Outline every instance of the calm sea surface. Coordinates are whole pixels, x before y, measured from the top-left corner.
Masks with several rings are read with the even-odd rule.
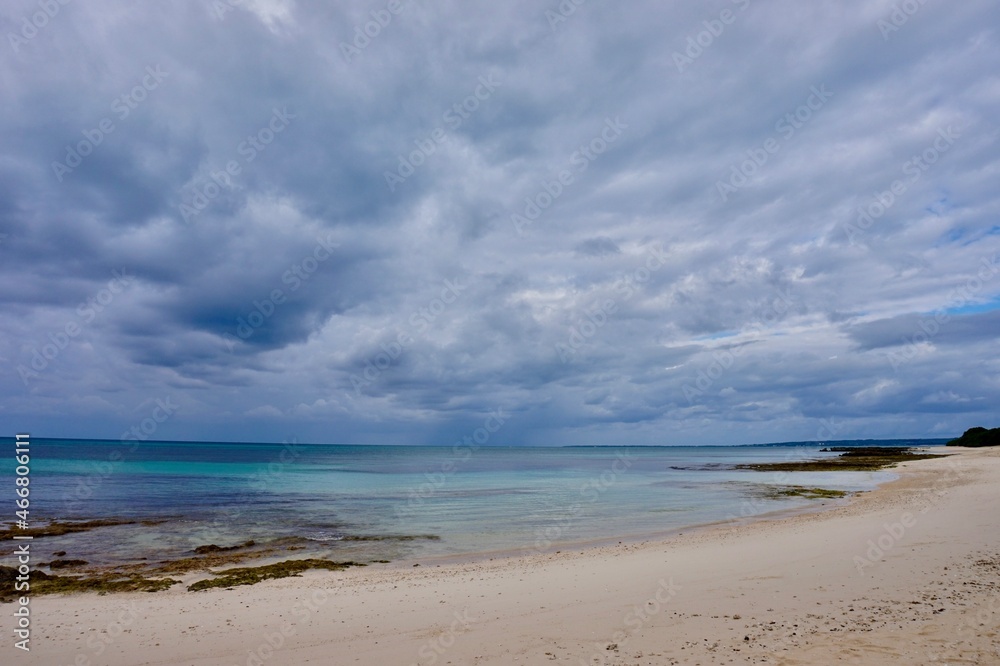
[[[98,564],[115,564],[146,556],[151,560],[185,556],[201,544],[232,545],[250,540],[294,544],[299,552],[341,559],[397,559],[501,551],[552,550],[571,543],[662,534],[688,526],[745,517],[829,500],[761,499],[767,485],[794,485],[863,491],[894,477],[891,472],[783,473],[733,470],[733,464],[806,459],[836,454],[818,452],[824,446],[842,443],[739,447],[592,447],[542,448],[362,446],[180,442],[132,442],[31,439],[31,519],[37,525],[45,519],[74,520],[108,518],[161,522],[147,526],[123,525],[47,539],[35,544]],[[14,455],[0,470],[0,487],[14,489]],[[933,446],[939,439],[862,443]],[[12,522],[15,509],[12,498],[0,522]],[[13,451],[13,439],[4,438],[8,451]]]

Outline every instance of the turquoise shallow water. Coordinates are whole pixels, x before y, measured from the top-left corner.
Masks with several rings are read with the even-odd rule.
[[[112,564],[147,556],[151,560],[189,555],[195,546],[212,543],[227,546],[253,539],[259,543],[285,537],[309,554],[356,559],[395,559],[501,551],[550,550],[572,543],[661,534],[696,524],[735,519],[818,503],[800,498],[759,500],[760,484],[799,485],[863,491],[893,477],[891,473],[766,473],[729,469],[733,464],[819,457],[822,446],[836,443],[741,447],[621,447],[503,448],[238,444],[31,439],[32,520],[108,518],[159,521],[156,525],[109,527],[78,534],[46,538],[44,547],[95,563]],[[13,461],[0,472],[0,485],[13,487]],[[907,445],[929,445],[938,441],[918,440]]]

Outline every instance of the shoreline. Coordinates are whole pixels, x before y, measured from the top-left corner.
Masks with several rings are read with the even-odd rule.
[[[727,519],[691,524],[646,534],[629,534],[585,540],[558,542],[542,550],[531,548],[516,548],[404,558],[383,564],[380,568],[394,568],[405,569],[417,564],[423,565],[458,564],[476,564],[484,562],[539,557],[565,552],[579,551],[585,556],[589,551],[621,545],[632,545],[664,542],[673,540],[688,534],[764,522],[779,521],[802,515],[819,514],[848,504],[857,496],[874,491],[898,479],[890,479],[869,491],[851,491],[844,497],[796,507],[784,507],[733,520]]]
[[[379,569],[407,569],[416,564],[453,564],[477,564],[485,562],[522,559],[556,554],[560,551],[567,553],[575,551],[586,557],[592,551],[621,545],[630,546],[671,542],[683,536],[701,533],[723,532],[738,527],[791,520],[801,516],[817,515],[847,507],[868,495],[887,489],[893,484],[905,480],[903,474],[895,474],[895,478],[885,480],[869,490],[847,491],[845,496],[795,507],[783,507],[747,516],[692,524],[646,534],[629,534],[611,537],[555,543],[542,551],[527,548],[505,549],[404,558],[382,565]],[[951,447],[948,451],[941,450],[935,458],[944,458],[974,449]],[[892,473],[906,463],[902,462],[895,467],[884,471]],[[923,452],[929,450],[923,447],[914,447],[914,451]]]
[[[415,562],[306,574],[244,587],[188,593],[182,587],[152,594],[45,596],[32,599],[35,645],[24,663],[67,664],[132,664],[397,663],[401,664],[668,663],[826,663],[851,657],[861,664],[928,663],[935,654],[949,663],[983,663],[1000,660],[1000,645],[995,628],[1000,617],[1000,513],[1000,450],[954,449],[942,459],[907,462],[895,468],[898,478],[835,505],[780,518],[757,516],[744,523],[707,525],[664,538],[539,553],[460,562]]]
[[[269,566],[306,558],[328,559],[330,563],[411,565],[416,562],[453,563],[522,556],[562,549],[586,549],[616,544],[669,539],[688,531],[759,520],[772,520],[805,512],[823,511],[827,505],[861,492],[868,492],[888,481],[868,481],[871,487],[836,490],[792,484],[789,472],[779,468],[792,464],[799,471],[875,472],[888,465],[890,469],[902,460],[940,456],[930,452],[938,447],[879,447],[859,458],[817,456],[817,451],[808,455],[761,463],[730,465],[731,470],[773,472],[773,481],[743,481],[747,495],[738,505],[741,511],[722,516],[702,516],[700,522],[682,523],[627,532],[547,540],[536,530],[533,545],[518,544],[491,544],[491,548],[468,548],[393,553],[384,551],[323,546],[327,540],[293,534],[265,536],[255,531],[236,534],[234,539],[206,539],[199,546],[167,553],[161,548],[135,551],[123,559],[120,552],[109,558],[102,545],[110,538],[135,540],[135,534],[104,534],[103,529],[130,530],[176,522],[164,517],[146,518],[119,515],[83,517],[68,521],[58,518],[34,529],[36,539],[51,536],[64,539],[57,544],[46,540],[45,545],[59,549],[53,554],[60,569],[41,561],[35,565],[40,581],[53,576],[63,581],[46,581],[41,595],[59,591],[112,591],[100,583],[102,579],[118,576],[147,578],[150,583],[178,581],[178,574],[184,574],[184,584],[216,575],[208,571],[228,567]],[[397,534],[352,535],[328,540],[336,544],[367,541],[385,543],[442,539],[436,534],[408,534],[404,532]],[[66,543],[64,535],[79,533],[83,541],[92,541],[82,548],[78,542]],[[13,546],[4,547],[0,540],[0,555],[11,556]],[[0,539],[14,532],[12,523],[0,534]],[[9,601],[11,596],[0,588],[0,600]],[[764,505],[769,500],[787,500],[776,506]],[[793,497],[802,497],[805,501],[790,505]],[[59,559],[68,551],[75,553],[67,560]],[[0,567],[0,576],[7,576],[6,567]],[[869,449],[853,447],[844,451]],[[102,544],[96,552],[94,542]]]

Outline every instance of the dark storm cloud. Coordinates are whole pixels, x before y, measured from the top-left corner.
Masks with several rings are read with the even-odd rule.
[[[5,43],[0,68],[0,310],[0,366],[6,378],[0,401],[7,429],[42,428],[49,434],[115,436],[142,403],[169,395],[180,405],[162,436],[414,443],[450,440],[500,406],[511,415],[496,443],[715,443],[823,438],[854,436],[952,434],[990,415],[996,372],[997,153],[1000,52],[991,2],[921,6],[913,15],[897,15],[887,0],[854,0],[829,6],[720,0],[705,5],[583,4],[570,14],[567,3],[401,3],[396,14],[383,3],[310,3],[276,0],[147,6],[112,2],[69,3],[41,26],[30,27],[38,3],[18,0],[0,11]],[[949,315],[926,341],[918,335],[937,312]]]
[[[848,328],[848,334],[857,342],[860,349],[868,350],[924,343],[939,345],[971,345],[984,342],[997,342],[1000,338],[1000,310],[976,314],[956,315],[941,311],[936,313],[910,314],[861,324]]]

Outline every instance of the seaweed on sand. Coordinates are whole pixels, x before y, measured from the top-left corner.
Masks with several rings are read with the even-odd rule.
[[[164,590],[179,582],[173,579],[149,578],[136,574],[125,575],[114,573],[101,573],[89,576],[62,576],[50,575],[40,571],[32,570],[29,578],[31,595],[38,595],[81,592],[96,592],[101,595],[111,592],[120,592],[139,591],[154,592]],[[17,569],[13,567],[0,566],[0,600],[9,601],[17,595],[14,585],[17,575]]]
[[[214,573],[215,578],[198,581],[188,586],[188,591],[196,591],[213,588],[229,588],[241,585],[251,585],[264,580],[298,576],[304,571],[311,569],[342,570],[352,566],[365,566],[365,564],[350,561],[338,562],[321,559],[302,559],[298,560],[288,560],[273,564],[254,567],[234,568]]]
[[[768,499],[780,499],[788,497],[802,497],[808,499],[829,499],[842,498],[849,494],[848,491],[822,488],[816,488],[800,486],[769,486],[760,494]]]

